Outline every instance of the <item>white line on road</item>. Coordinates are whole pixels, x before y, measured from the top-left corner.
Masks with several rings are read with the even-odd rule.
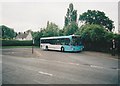
[[[120,70],[120,69],[117,68],[117,70]]]
[[[53,61],[55,62],[67,64],[76,65],[80,65],[77,63],[69,62],[65,62],[57,61]]]
[[[108,68],[106,67],[107,68],[99,66],[95,65],[90,65],[90,67],[94,68],[105,69],[109,69],[120,70],[117,68],[115,68],[109,67]]]
[[[77,63],[71,63],[73,62],[69,63],[69,64],[76,65],[80,65]]]
[[[36,80],[32,80],[38,84],[41,84],[40,81]]]
[[[54,75],[46,72],[39,71],[38,73],[50,76],[52,76]]]
[[[57,61],[53,60],[51,61],[44,59],[38,59],[40,60],[50,62],[55,62],[65,64],[78,65],[80,65],[78,63],[68,62]]]
[[[95,68],[99,68],[103,69],[104,67],[94,65],[90,65],[90,67]]]
[[[16,52],[11,52],[13,54]]]

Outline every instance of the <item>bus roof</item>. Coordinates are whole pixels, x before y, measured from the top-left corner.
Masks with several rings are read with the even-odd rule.
[[[39,39],[52,39],[65,38],[71,38],[73,36],[80,36],[78,35],[71,35],[67,36],[61,36],[49,37],[44,37]]]

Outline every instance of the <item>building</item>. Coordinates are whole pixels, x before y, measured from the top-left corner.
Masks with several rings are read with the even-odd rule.
[[[30,30],[27,31],[23,33],[19,32],[15,39],[18,40],[32,40],[32,35]]]

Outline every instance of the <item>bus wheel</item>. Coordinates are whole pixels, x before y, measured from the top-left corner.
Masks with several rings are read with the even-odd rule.
[[[48,46],[46,46],[46,50],[48,50]]]
[[[61,47],[61,52],[64,52],[64,47]]]

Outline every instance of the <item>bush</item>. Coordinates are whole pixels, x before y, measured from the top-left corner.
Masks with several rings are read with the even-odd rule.
[[[105,31],[107,30],[103,27],[99,25],[93,24],[90,25],[91,24],[85,25],[78,29],[80,30],[75,33],[78,34],[81,36],[83,44],[84,44],[85,50],[97,51],[110,53],[111,52],[110,48],[112,47],[112,39],[115,39],[116,43],[116,47],[118,51],[119,53],[120,51],[119,52],[120,46],[120,44],[119,46],[120,42],[120,35],[114,34],[111,32]]]
[[[2,46],[32,46],[32,40],[26,41],[13,40],[2,40]]]
[[[114,34],[114,39],[116,40],[117,52],[119,56],[120,54],[120,34]]]

